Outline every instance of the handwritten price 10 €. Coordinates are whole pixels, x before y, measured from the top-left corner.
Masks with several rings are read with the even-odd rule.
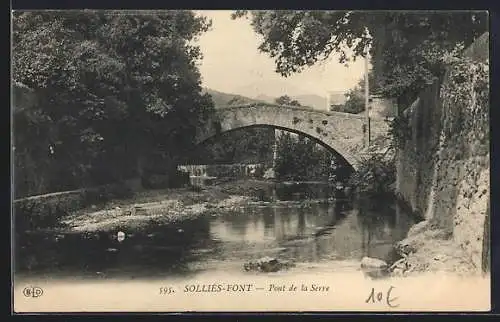
[[[398,298],[392,296],[392,291],[396,288],[392,286],[385,293],[381,292],[377,292],[376,293],[375,288],[372,288],[370,293],[368,297],[365,301],[365,303],[381,303],[385,302],[388,306],[392,308],[400,306],[398,305],[400,304],[395,304],[395,302]]]

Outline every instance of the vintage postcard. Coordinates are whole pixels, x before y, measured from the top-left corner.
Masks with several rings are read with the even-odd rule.
[[[489,17],[487,11],[296,11],[290,10],[252,11],[236,10],[50,10],[12,11],[12,149],[13,191],[12,214],[12,293],[14,313],[107,312],[339,312],[490,311],[490,284]]]

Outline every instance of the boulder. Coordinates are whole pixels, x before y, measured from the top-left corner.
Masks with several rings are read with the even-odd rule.
[[[263,257],[254,262],[249,262],[244,264],[245,271],[249,271],[272,272],[276,272],[280,270],[289,268],[294,266],[294,264],[290,262],[286,261],[281,261],[275,258],[271,257]]]
[[[362,268],[371,269],[385,269],[389,266],[388,265],[385,261],[379,259],[368,257],[364,257],[361,262],[361,266]]]
[[[117,239],[120,243],[121,242],[125,239],[126,235],[124,232],[120,231],[117,234]]]
[[[266,179],[274,179],[276,176],[274,171],[271,167],[270,169],[266,170],[263,175],[263,178]]]

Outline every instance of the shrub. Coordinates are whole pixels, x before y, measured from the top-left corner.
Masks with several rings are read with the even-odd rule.
[[[349,185],[358,192],[359,196],[374,197],[379,197],[394,193],[393,185],[396,179],[396,171],[394,158],[388,158],[383,154],[377,153],[362,161],[358,170],[352,174],[349,180]]]
[[[328,151],[322,147],[317,146],[316,142],[303,136],[294,137],[288,132],[283,132],[278,138],[276,163],[274,169],[278,179],[283,180],[293,180],[297,181],[304,180],[316,180],[327,179],[331,173],[331,163],[337,159]]]

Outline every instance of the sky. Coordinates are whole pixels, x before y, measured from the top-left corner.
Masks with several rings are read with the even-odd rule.
[[[261,94],[272,96],[279,96],[285,94],[292,95],[316,94],[322,96],[326,96],[327,91],[338,92],[344,92],[353,87],[362,77],[364,70],[364,60],[358,60],[347,67],[337,61],[336,57],[331,57],[327,62],[310,67],[298,74],[285,78],[276,73],[274,61],[264,53],[260,53],[257,48],[260,42],[259,36],[253,31],[248,20],[244,19],[231,20],[230,15],[232,11],[220,10],[203,10],[196,13],[212,18],[212,28],[200,37],[198,42],[203,53],[204,57],[199,66],[202,77],[203,86],[216,90],[229,93],[255,96]]]

